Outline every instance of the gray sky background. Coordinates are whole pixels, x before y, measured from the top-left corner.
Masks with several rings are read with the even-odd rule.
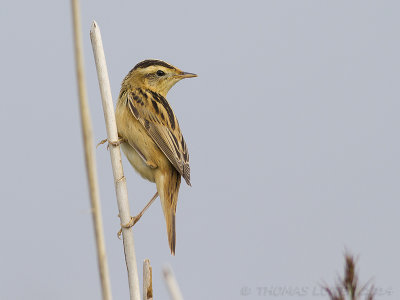
[[[335,1],[82,1],[82,20],[85,42],[86,79],[96,141],[106,137],[103,115],[89,36],[90,23],[95,18],[101,29],[115,102],[123,78],[136,63],[146,58],[160,58],[200,77],[179,82],[167,96],[180,122],[191,155],[192,189],[182,183],[177,210],[177,240],[176,257],[170,256],[161,205],[158,201],[134,228],[138,264],[148,257],[152,262],[155,299],[169,299],[160,271],[165,262],[172,264],[185,299],[324,299],[317,285],[324,281],[332,283],[342,270],[344,249],[358,255],[362,282],[371,279],[381,291],[377,299],[397,300],[400,294],[399,189],[400,152],[399,133],[400,22],[398,1]],[[7,1],[0,11],[2,105],[0,123],[2,130],[0,210],[0,299],[99,299],[100,291],[84,166],[73,55],[70,1]],[[109,154],[103,146],[96,150],[109,264],[114,299],[128,299],[128,290],[122,244],[116,237],[119,225]],[[124,160],[131,206],[136,214],[156,191],[154,185],[141,179]],[[305,295],[280,293],[282,287],[305,290]],[[268,289],[259,296],[260,287]]]

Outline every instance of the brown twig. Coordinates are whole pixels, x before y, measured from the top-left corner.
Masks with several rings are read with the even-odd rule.
[[[362,293],[368,289],[368,293],[365,298],[367,300],[374,300],[374,287],[369,285],[369,282],[362,287],[359,286],[358,277],[356,270],[356,262],[353,256],[347,253],[345,255],[345,264],[344,277],[339,279],[335,287],[331,288],[326,285],[323,286],[324,289],[328,294],[331,300],[344,300],[348,299],[353,300],[361,300]]]

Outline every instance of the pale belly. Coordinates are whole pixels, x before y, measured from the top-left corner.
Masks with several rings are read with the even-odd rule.
[[[154,169],[150,168],[133,148],[127,143],[122,143],[121,146],[122,149],[127,158],[136,171],[144,178],[152,182],[155,182],[154,171]]]

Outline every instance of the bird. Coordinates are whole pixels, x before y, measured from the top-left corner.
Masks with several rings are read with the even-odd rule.
[[[189,186],[191,186],[190,177],[189,155],[188,149],[175,114],[166,98],[168,91],[179,81],[186,78],[198,77],[196,74],[185,72],[164,61],[156,59],[147,59],[135,65],[122,81],[121,88],[115,111],[119,142],[126,157],[135,170],[145,179],[156,184],[157,191],[151,200],[137,216],[131,218],[130,222],[121,226],[126,227],[132,227],[159,195],[166,223],[170,253],[175,256],[176,238],[175,220],[178,195],[182,176]]]

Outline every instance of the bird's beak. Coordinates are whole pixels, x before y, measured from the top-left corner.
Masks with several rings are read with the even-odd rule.
[[[182,79],[184,78],[188,78],[197,77],[197,75],[193,73],[186,72],[182,72],[178,75],[177,76]]]

